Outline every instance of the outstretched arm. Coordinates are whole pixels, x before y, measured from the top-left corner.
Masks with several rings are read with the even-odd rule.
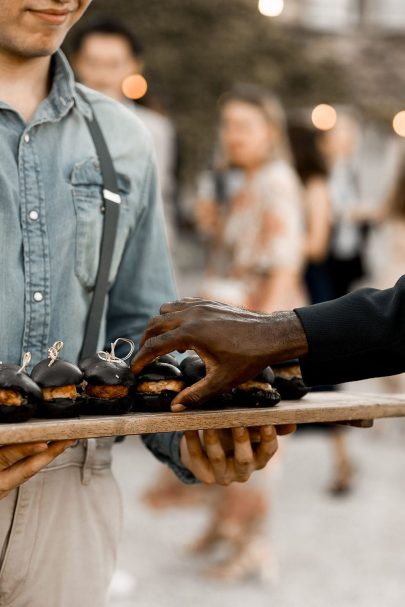
[[[193,349],[204,359],[207,371],[205,379],[179,394],[173,402],[173,410],[181,410],[186,405],[198,405],[216,394],[224,392],[255,375],[267,365],[290,358],[299,357],[304,380],[309,385],[344,382],[405,372],[405,276],[391,289],[380,291],[373,289],[363,289],[336,300],[291,311],[268,314],[260,314],[218,303],[193,298],[162,306],[161,315],[150,322],[142,340],[143,346],[133,362],[133,370],[137,373],[156,356],[175,350]]]

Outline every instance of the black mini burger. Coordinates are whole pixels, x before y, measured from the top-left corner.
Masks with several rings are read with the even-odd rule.
[[[134,348],[133,342],[124,338],[118,338],[111,346],[111,352],[99,352],[93,356],[83,359],[79,364],[84,376],[84,389],[85,395],[83,403],[83,412],[88,415],[120,415],[128,412],[131,407],[131,400],[130,390],[134,383],[134,377],[125,360],[132,355]],[[118,358],[115,354],[115,348],[121,340],[131,345],[131,352],[124,358]]]
[[[0,364],[0,423],[14,423],[28,421],[35,413],[37,404],[41,398],[41,391],[39,387],[29,376],[25,370],[31,359],[30,353],[25,353],[23,366],[11,364]]]
[[[166,355],[161,355],[156,358],[155,361],[156,362],[171,364],[172,365],[179,368],[180,367],[178,362],[175,356],[171,354],[164,354]]]
[[[195,353],[191,353],[181,361],[180,366],[179,366],[184,378],[185,383],[190,386],[196,383],[204,378],[206,374],[205,364],[201,358]]]
[[[249,407],[269,407],[274,406],[280,402],[281,398],[279,392],[273,387],[275,378],[273,371],[270,367],[267,367],[253,379],[245,381],[234,389],[233,392],[235,402],[238,406]]]
[[[83,379],[83,374],[77,366],[63,359],[59,358],[59,353],[63,347],[63,342],[57,341],[48,351],[48,358],[42,361],[35,366],[31,374],[31,378],[39,385],[42,391],[42,400],[39,406],[38,413],[39,417],[52,418],[64,418],[75,417],[79,415],[81,410],[80,385]]]
[[[273,365],[275,377],[274,385],[279,392],[283,400],[299,400],[309,392],[309,388],[304,383],[301,374],[301,372],[298,360],[294,359],[294,360],[287,361]]]
[[[143,369],[136,379],[134,398],[133,411],[163,412],[171,410],[170,405],[175,396],[183,390],[185,386],[183,375],[179,368],[174,364],[167,362],[163,362],[161,357]],[[163,360],[169,360],[166,356]]]

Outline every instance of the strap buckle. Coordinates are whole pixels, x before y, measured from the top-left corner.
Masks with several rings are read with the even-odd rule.
[[[104,188],[103,191],[103,198],[117,204],[121,204],[121,196],[118,194],[109,190]]]

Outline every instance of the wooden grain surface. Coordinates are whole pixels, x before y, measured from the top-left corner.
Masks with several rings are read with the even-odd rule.
[[[73,439],[121,435],[129,435],[162,432],[272,424],[328,422],[335,422],[353,420],[370,420],[388,417],[405,417],[405,394],[395,395],[388,395],[336,392],[311,393],[299,401],[284,401],[275,407],[264,409],[236,409],[219,411],[188,411],[181,413],[164,413],[158,414],[136,413],[118,416],[83,417],[65,420],[35,420],[19,424],[0,424],[0,444],[17,443],[31,441],[45,441],[69,438]]]

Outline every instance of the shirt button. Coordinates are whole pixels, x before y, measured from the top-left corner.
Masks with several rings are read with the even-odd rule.
[[[43,293],[38,291],[33,294],[33,298],[35,302],[42,302],[43,300]]]
[[[30,138],[29,134],[25,134],[24,136],[24,140],[27,144],[28,143],[30,142]]]
[[[29,214],[29,218],[33,221],[37,221],[39,217],[39,215],[38,211],[34,210],[31,210]]]

